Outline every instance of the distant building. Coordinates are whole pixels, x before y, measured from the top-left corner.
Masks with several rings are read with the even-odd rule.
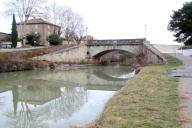
[[[10,42],[4,42],[0,43],[0,48],[12,48],[12,43]]]
[[[7,41],[7,37],[11,35],[7,33],[0,32],[0,43],[3,42]]]
[[[47,38],[49,35],[54,33],[59,34],[60,29],[61,27],[59,26],[46,21],[40,18],[35,18],[28,20],[26,24],[26,34],[28,34],[32,32],[37,33],[39,33],[41,36],[41,40],[40,38],[41,42],[40,45],[43,45],[48,46],[49,44],[47,40]],[[22,37],[22,33],[21,29],[23,24],[21,23],[17,23],[17,27],[18,37],[19,38],[21,39]]]
[[[82,37],[82,41],[86,41],[95,40],[97,38],[92,37],[94,36],[88,35],[86,35]]]
[[[12,43],[10,42],[8,42],[8,37],[11,35],[7,33],[0,32],[0,48],[11,48],[12,47]]]

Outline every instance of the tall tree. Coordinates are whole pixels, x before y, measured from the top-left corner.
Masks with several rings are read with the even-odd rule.
[[[17,44],[18,36],[16,23],[15,16],[15,14],[13,14],[12,28],[12,29],[11,37],[12,47],[16,48]]]
[[[26,24],[30,16],[31,17],[32,17],[40,14],[43,9],[43,4],[44,4],[48,1],[46,0],[7,0],[8,8],[6,11],[6,13],[7,15],[15,13],[17,17],[18,16],[20,20],[20,28],[19,26],[20,33],[23,39],[26,35]]]
[[[176,34],[173,35],[176,37],[176,41],[179,42],[184,42],[185,45],[192,45],[192,2],[188,2],[182,5],[184,6],[180,9],[176,11],[173,11],[173,16],[172,14],[171,19],[168,26],[168,30],[172,31]]]

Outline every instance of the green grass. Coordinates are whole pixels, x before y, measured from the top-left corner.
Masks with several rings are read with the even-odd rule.
[[[113,97],[107,104],[102,114],[99,119],[88,126],[90,128],[180,128],[180,124],[178,123],[177,114],[178,107],[179,103],[179,98],[177,94],[178,78],[169,77],[168,75],[169,71],[176,68],[181,65],[181,62],[176,59],[171,57],[167,57],[168,64],[164,65],[152,66],[143,67],[140,73],[133,78],[129,80],[125,86],[117,93]]]
[[[192,49],[192,45],[186,45],[188,46],[184,46],[179,49],[184,49],[182,50],[187,49]]]

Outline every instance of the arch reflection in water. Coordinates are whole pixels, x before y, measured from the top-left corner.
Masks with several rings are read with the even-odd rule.
[[[39,71],[15,73],[1,74],[0,91],[1,91],[0,96],[6,101],[1,101],[4,105],[0,105],[0,107],[5,107],[0,114],[0,120],[2,120],[0,127],[26,128],[35,128],[62,127],[68,127],[72,125],[83,124],[87,123],[97,118],[97,116],[101,113],[104,106],[108,99],[113,95],[115,91],[121,88],[125,81],[117,78],[124,74],[128,74],[127,70],[120,70],[121,67],[111,67],[105,68],[101,67],[97,68],[96,67],[92,67],[87,69],[82,69],[67,71],[57,71],[51,72],[43,71],[39,72]],[[13,79],[7,80],[6,75],[10,76]],[[111,72],[115,72],[116,73],[110,76]],[[112,76],[112,80],[107,78],[111,78]],[[94,112],[91,110],[94,108]]]

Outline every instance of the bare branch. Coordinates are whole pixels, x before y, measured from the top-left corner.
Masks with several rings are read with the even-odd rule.
[[[52,3],[52,4],[48,6],[45,13],[42,14],[46,15],[42,17],[49,20],[53,22],[53,23],[58,25],[61,26],[61,34],[68,42],[71,41],[75,41],[79,43],[81,38],[85,33],[86,29],[84,24],[83,22],[83,18],[78,14],[73,12],[71,8],[64,6],[60,6],[54,3]]]
[[[20,27],[22,35],[22,38],[24,38],[26,34],[25,33],[25,29],[26,23],[30,17],[35,15],[38,14],[41,9],[41,7],[48,1],[46,0],[7,0],[7,8],[9,8],[5,11],[6,15],[12,15],[14,13],[20,20],[21,27]]]

